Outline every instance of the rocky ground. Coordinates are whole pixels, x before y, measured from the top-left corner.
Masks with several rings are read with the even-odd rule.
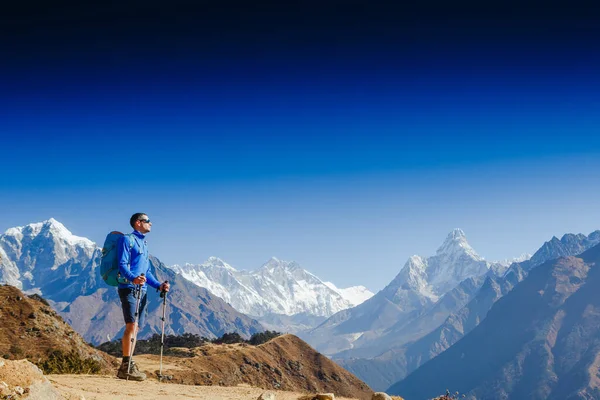
[[[21,400],[84,400],[143,399],[147,400],[173,398],[181,398],[215,400],[243,400],[247,399],[276,400],[311,400],[317,398],[324,399],[357,400],[357,397],[341,397],[305,391],[301,392],[277,390],[267,390],[245,384],[233,386],[195,386],[173,383],[169,381],[160,381],[153,375],[143,382],[125,381],[110,375],[60,374],[44,376],[41,370],[27,360],[0,360],[0,399]],[[154,359],[140,357],[139,362],[141,368],[147,371],[149,366],[153,366]],[[371,399],[384,400],[397,400],[402,398],[396,397],[391,398],[375,394]],[[167,362],[164,366],[172,370],[178,367]]]
[[[208,344],[192,349],[181,349],[183,353],[181,357],[164,357],[165,364],[163,368],[163,374],[173,376],[171,382],[192,385],[236,386],[240,384],[246,384],[268,390],[285,390],[297,392],[322,393],[334,393],[339,396],[353,397],[361,399],[370,399],[373,392],[366,384],[324,356],[317,352],[295,335],[283,335],[257,347],[245,344],[219,345]],[[158,372],[159,356],[143,355],[135,358],[140,366],[149,376]]]
[[[305,393],[283,391],[266,390],[243,384],[232,387],[210,386],[194,386],[178,384],[161,383],[156,379],[150,379],[144,382],[130,382],[121,380],[111,376],[83,375],[52,375],[48,377],[53,386],[68,400],[80,400],[84,398],[88,400],[139,399],[149,400],[170,398],[179,399],[232,400],[256,400],[262,393],[273,393],[276,400],[297,400],[309,394]],[[350,398],[335,397],[335,399],[348,400]]]
[[[110,375],[98,375],[66,374],[44,376],[36,366],[25,360],[0,360],[0,399],[57,400],[83,400],[144,399],[148,400],[157,399],[164,399],[168,397],[178,398],[192,398],[216,400],[255,399],[262,395],[267,399],[266,394],[272,393],[276,400],[294,400],[305,398],[312,394],[286,391],[269,391],[244,384],[233,387],[209,386],[194,386],[159,382],[159,380],[150,378],[143,382],[124,381]],[[341,397],[335,397],[339,399],[350,399]]]

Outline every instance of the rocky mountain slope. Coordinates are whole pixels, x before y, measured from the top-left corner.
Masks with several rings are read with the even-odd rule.
[[[503,276],[499,276],[489,273],[483,277],[484,281],[477,293],[464,307],[450,315],[437,329],[417,340],[399,347],[393,345],[376,357],[371,358],[337,359],[339,363],[365,381],[376,390],[384,390],[395,382],[404,378],[410,373],[457,342],[484,320],[488,312],[495,302],[510,291],[527,276],[527,273],[540,264],[562,256],[577,255],[600,242],[600,231],[595,231],[588,236],[580,234],[565,234],[560,240],[555,237],[541,246],[529,260],[513,263]]]
[[[166,357],[165,362],[169,364],[164,373],[173,377],[169,382],[196,385],[210,385],[235,386],[239,384],[245,384],[266,389],[318,393],[334,393],[338,396],[366,399],[370,399],[373,392],[366,384],[324,356],[317,352],[295,335],[283,335],[257,347],[245,344],[223,345],[206,344],[191,350],[187,357]],[[147,361],[142,360],[138,361],[143,369],[145,365],[156,365],[157,356],[144,356]]]
[[[310,344],[326,354],[338,357],[357,357],[376,356],[384,350],[376,343],[389,332],[388,338],[398,346],[427,334],[441,324],[449,314],[461,308],[479,288],[463,284],[462,293],[456,293],[454,299],[445,296],[467,279],[473,278],[472,284],[481,283],[477,278],[491,271],[504,271],[502,265],[487,262],[474,251],[467,241],[464,232],[456,228],[447,237],[434,256],[426,258],[418,256],[411,256],[394,280],[374,296],[358,306],[339,312],[313,330],[299,335]],[[419,323],[412,323],[429,310],[433,311],[428,317],[421,319]],[[441,305],[434,310],[436,303]]]
[[[597,374],[600,363],[600,297],[596,294],[600,283],[600,244],[576,257],[567,257],[547,262],[533,269],[523,281],[495,303],[484,320],[460,341],[401,381],[391,387],[389,391],[413,399],[428,398],[447,387],[465,394],[470,398],[502,399],[508,398],[550,399],[600,398],[600,379]]]
[[[107,286],[99,276],[100,249],[89,240],[72,235],[64,226],[53,219],[44,222],[7,230],[0,238],[0,245],[2,260],[0,276],[29,293],[39,293],[88,341],[97,344],[121,335],[124,329],[121,309],[116,288]],[[264,329],[259,322],[240,313],[220,298],[188,281],[168,268],[153,256],[151,262],[153,270],[161,280],[168,280],[173,284],[170,295],[166,331],[173,334],[194,333],[209,337],[220,336],[224,333],[234,331],[246,336]],[[140,337],[146,337],[161,330],[161,304],[157,294],[150,290],[147,322],[140,332]]]
[[[116,365],[116,361],[113,357],[93,348],[86,343],[80,335],[76,332],[40,297],[36,295],[27,296],[18,288],[8,285],[0,286],[0,357],[8,359],[27,359],[40,366],[47,364],[51,369],[53,364],[60,364],[60,360],[67,358],[79,364],[84,369],[79,372],[112,372]]]

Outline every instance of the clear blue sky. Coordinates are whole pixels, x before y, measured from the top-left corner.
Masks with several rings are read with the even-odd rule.
[[[590,10],[530,9],[447,9],[389,8],[337,2],[315,9],[273,4],[259,8],[196,8],[182,1],[165,10],[151,3],[126,2],[123,8],[19,10],[2,22],[4,64],[0,68],[0,128],[1,132],[0,230],[55,217],[74,233],[101,243],[108,230],[126,230],[130,214],[144,210],[155,223],[149,241],[153,253],[166,263],[200,263],[213,254],[240,269],[255,269],[271,257],[297,261],[321,278],[342,287],[361,284],[378,291],[394,277],[411,254],[431,255],[453,228],[462,227],[473,248],[490,261],[535,251],[545,240],[570,232],[587,234],[600,227],[600,137],[600,58],[595,48],[600,35]]]

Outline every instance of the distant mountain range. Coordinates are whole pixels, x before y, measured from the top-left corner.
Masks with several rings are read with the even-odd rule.
[[[432,398],[439,390],[449,389],[458,391],[468,399],[546,399],[550,400],[581,399],[600,399],[600,297],[597,292],[600,285],[600,245],[596,245],[577,257],[569,256],[553,259],[536,267],[511,291],[493,304],[487,316],[461,340],[390,388],[389,392],[416,400]],[[590,239],[573,235],[562,241],[553,240],[540,250],[549,256],[555,255],[558,247],[573,250]],[[571,238],[576,241],[567,243]]]
[[[425,258],[417,255],[410,257],[393,281],[377,294],[358,306],[338,312],[316,328],[307,332],[299,333],[302,338],[322,352],[338,358],[365,357],[374,357],[393,346],[398,346],[426,335],[438,326],[453,312],[465,305],[477,291],[483,282],[482,278],[486,273],[501,274],[506,270],[505,264],[488,262],[478,255],[468,243],[463,230],[455,229],[448,236],[433,256]]]
[[[588,236],[581,234],[565,234],[560,240],[555,237],[541,246],[529,260],[514,263],[500,276],[490,273],[478,278],[482,283],[476,293],[463,307],[449,315],[441,325],[420,339],[398,346],[391,343],[386,350],[375,357],[346,359],[337,359],[337,362],[361,378],[376,390],[384,390],[393,383],[404,378],[410,373],[457,342],[485,319],[488,312],[495,302],[510,291],[527,276],[528,272],[545,262],[564,256],[577,255],[600,243],[600,231],[595,231]],[[471,277],[448,294],[461,293],[460,286],[470,287],[474,284]],[[421,318],[431,318],[431,312],[426,312]],[[441,305],[437,304],[432,310]]]
[[[258,270],[253,272],[237,271],[219,259],[213,258],[201,266],[168,267],[152,256],[152,266],[161,278],[168,278],[174,285],[170,296],[170,329],[175,333],[197,333],[208,337],[219,336],[226,331],[237,331],[245,336],[266,328],[288,331],[315,326],[328,316],[341,309],[349,307],[372,295],[365,287],[338,289],[332,284],[320,281],[317,277],[302,269],[297,263],[281,261],[273,258]],[[105,285],[98,275],[100,248],[90,240],[74,235],[54,218],[43,222],[8,229],[0,238],[0,282],[14,286],[25,291],[38,293],[47,298],[60,313],[85,339],[95,343],[104,341],[122,334],[122,317],[116,290]],[[142,338],[160,329],[160,304],[151,301],[146,327],[141,331]],[[247,317],[243,312],[251,312],[266,322],[263,326],[254,318]]]
[[[229,303],[237,310],[267,323],[287,321],[286,328],[294,330],[305,325],[301,321],[305,321],[312,327],[316,326],[315,321],[321,321],[339,311],[361,303],[373,295],[369,290],[362,286],[340,289],[330,282],[324,282],[314,275],[304,269],[296,262],[281,261],[276,258],[272,258],[260,268],[254,271],[238,271],[219,258],[211,257],[205,263],[198,265],[187,264],[183,266],[175,265],[170,268],[197,285],[206,288]]]

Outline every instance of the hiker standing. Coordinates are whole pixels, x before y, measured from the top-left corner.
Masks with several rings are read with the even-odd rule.
[[[118,292],[122,305],[123,314],[125,322],[125,329],[122,341],[122,348],[123,360],[117,374],[118,378],[140,381],[146,380],[146,375],[140,371],[136,364],[130,359],[132,352],[132,345],[137,335],[138,327],[143,325],[147,301],[146,290],[148,285],[163,292],[169,292],[169,283],[165,282],[161,284],[152,274],[150,269],[149,254],[145,235],[151,231],[152,224],[146,213],[134,213],[130,219],[130,224],[134,230],[132,234],[122,236],[118,242],[119,278]]]

